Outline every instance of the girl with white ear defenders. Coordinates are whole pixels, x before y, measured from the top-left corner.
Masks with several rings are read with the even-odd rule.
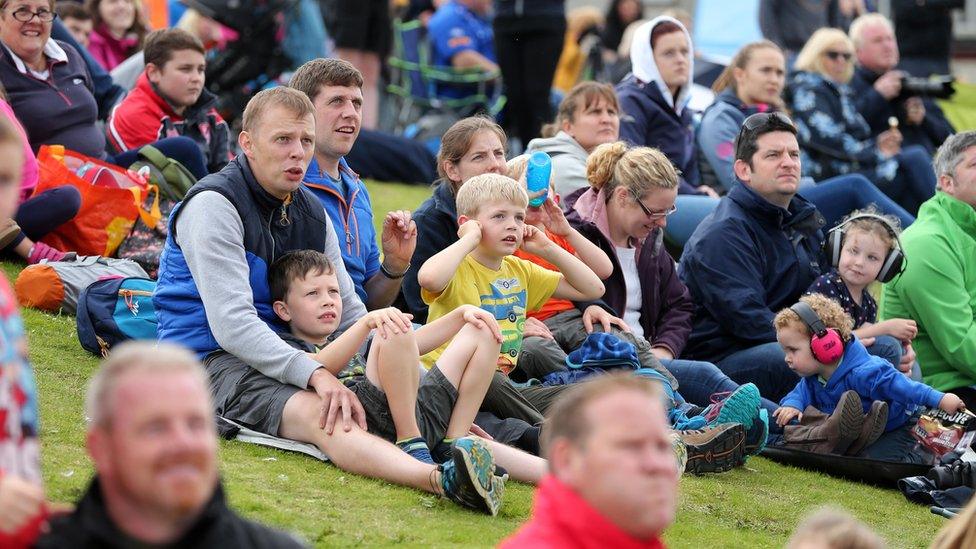
[[[822,294],[837,301],[854,321],[854,332],[868,348],[868,352],[886,359],[907,374],[911,374],[915,365],[915,354],[911,347],[911,342],[917,334],[916,321],[909,319],[893,319],[877,322],[877,303],[868,291],[868,286],[876,280],[883,283],[890,281],[902,272],[906,261],[898,238],[900,227],[897,218],[882,215],[875,207],[871,206],[863,210],[856,210],[839,225],[829,232],[825,244],[825,252],[834,269],[815,280],[806,293]]]

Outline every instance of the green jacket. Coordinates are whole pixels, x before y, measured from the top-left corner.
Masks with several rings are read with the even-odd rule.
[[[902,275],[886,285],[883,290],[879,313],[880,319],[909,318],[917,320],[919,331],[913,343],[926,384],[942,391],[976,384],[976,208],[938,191],[935,196],[921,206],[917,220],[903,234],[901,239],[905,254],[907,267]]]

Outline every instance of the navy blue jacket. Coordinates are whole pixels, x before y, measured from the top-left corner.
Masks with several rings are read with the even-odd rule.
[[[714,212],[703,220],[685,247],[679,267],[679,275],[687,286],[696,305],[692,320],[693,328],[683,358],[716,362],[738,351],[776,340],[772,322],[777,311],[794,304],[821,272],[819,254],[825,221],[813,204],[798,195],[793,198],[787,211],[772,204],[737,180],[728,194],[722,198]]]
[[[417,227],[417,244],[411,260],[411,266],[404,277],[402,284],[402,293],[410,313],[414,315],[413,321],[421,324],[426,323],[428,307],[423,301],[417,276],[420,268],[428,259],[458,240],[457,208],[454,193],[450,182],[444,181],[435,186],[431,197],[426,200],[413,212],[412,217]]]
[[[324,250],[327,231],[327,215],[318,199],[303,187],[292,193],[290,202],[286,204],[268,193],[256,181],[245,156],[240,155],[219,172],[205,177],[192,187],[184,199],[174,208],[169,221],[169,234],[160,260],[159,281],[153,299],[158,321],[157,338],[182,344],[203,356],[220,348],[210,329],[200,295],[176,238],[177,219],[186,203],[203,191],[215,191],[228,199],[238,212],[244,227],[244,248],[249,270],[248,278],[257,315],[276,333],[287,330],[273,311],[271,293],[267,277],[269,265],[278,257],[289,251],[306,249]]]
[[[699,194],[696,188],[700,180],[696,154],[695,137],[691,110],[685,107],[680,115],[666,102],[657,85],[640,81],[632,75],[628,75],[616,88],[623,115],[620,126],[620,139],[637,146],[657,147],[681,172],[680,194]]]
[[[926,113],[922,123],[918,125],[907,125],[904,101],[908,97],[903,95],[889,101],[873,88],[875,82],[881,75],[858,65],[849,84],[854,94],[856,108],[870,126],[872,134],[876,136],[889,128],[888,119],[893,116],[900,120],[899,129],[903,137],[902,147],[913,145],[922,145],[930,155],[955,131],[939,106],[930,98],[922,98]]]

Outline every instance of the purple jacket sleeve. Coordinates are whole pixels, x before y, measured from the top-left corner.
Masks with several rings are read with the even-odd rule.
[[[680,356],[686,344],[692,328],[692,315],[694,308],[688,289],[680,279],[677,273],[674,261],[668,253],[662,249],[658,253],[656,259],[657,263],[659,298],[660,307],[656,318],[650,318],[653,325],[653,335],[652,346],[662,346],[668,349],[676,358]],[[642,310],[642,316],[651,316]],[[646,298],[644,306],[648,306]]]

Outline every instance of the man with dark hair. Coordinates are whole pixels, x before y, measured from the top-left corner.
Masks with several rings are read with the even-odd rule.
[[[759,113],[746,118],[736,139],[734,171],[737,181],[712,214],[703,220],[685,247],[678,272],[688,287],[696,307],[693,317],[693,329],[682,358],[713,362],[738,384],[754,382],[766,398],[777,401],[795,385],[798,377],[787,367],[772,324],[776,312],[793,304],[821,273],[818,260],[824,220],[813,204],[796,194],[800,176],[800,151],[793,122],[782,113]]]
[[[917,221],[901,234],[901,245],[906,257],[910,258],[902,275],[884,286],[879,313],[881,318],[911,318],[918,323],[918,336],[913,342],[925,382],[938,390],[958,394],[970,409],[976,408],[976,132],[965,132],[949,137],[940,148],[933,162],[939,189],[934,197],[922,204]]]
[[[216,110],[216,96],[205,89],[205,50],[200,40],[182,29],[172,28],[155,31],[147,37],[144,50],[145,70],[139,77],[133,91],[114,109],[109,117],[106,130],[109,144],[117,152],[135,149],[164,138],[179,135],[193,139],[201,149],[210,173],[218,171],[230,160],[229,135],[228,126]]]
[[[325,360],[289,346],[278,334],[287,329],[275,315],[268,278],[269,265],[289,250],[321,250],[334,265],[343,312],[338,330],[345,330],[366,313],[343,264],[336,235],[328,216],[316,198],[300,186],[315,146],[314,106],[305,94],[284,86],[256,93],[245,108],[239,144],[243,153],[219,172],[201,179],[175,208],[169,220],[169,233],[160,263],[159,280],[153,301],[157,315],[159,339],[183,344],[204,359],[217,414],[261,433],[314,444],[341,469],[469,502],[489,493],[491,478],[465,476],[466,467],[443,469],[415,460],[391,444],[366,432],[365,412],[356,395],[326,369]],[[455,451],[456,461],[477,462],[492,470],[492,455],[472,455]],[[380,331],[401,329],[388,318],[376,326]]]
[[[89,43],[89,38],[93,30],[93,19],[91,13],[87,11],[83,5],[73,2],[59,2],[55,9],[59,18],[61,19],[64,25],[77,42],[87,49]]]
[[[631,547],[664,548],[659,536],[675,517],[677,499],[678,469],[669,436],[660,388],[645,378],[612,373],[575,386],[555,403],[547,419],[542,450],[549,461],[550,474],[542,480],[536,493],[532,516],[520,530],[501,544],[503,548],[542,547]]]
[[[97,473],[72,513],[50,519],[50,532],[38,541],[37,548],[78,547],[138,547],[165,546],[176,547],[295,548],[303,546],[295,538],[242,518],[228,506],[218,475],[217,438],[206,374],[193,354],[175,345],[129,342],[118,347],[93,376],[88,389],[85,406],[87,424],[86,447]]]
[[[339,59],[316,59],[301,66],[292,77],[290,86],[308,95],[315,107],[316,137],[314,157],[306,173],[304,184],[323,204],[335,227],[342,227],[345,245],[341,247],[343,261],[359,296],[369,310],[391,306],[399,291],[402,279],[408,268],[416,245],[417,230],[408,210],[389,212],[384,219],[382,235],[382,263],[376,241],[371,200],[367,189],[356,173],[350,169],[344,158],[351,150],[359,134],[363,111],[362,75],[352,64]]]

